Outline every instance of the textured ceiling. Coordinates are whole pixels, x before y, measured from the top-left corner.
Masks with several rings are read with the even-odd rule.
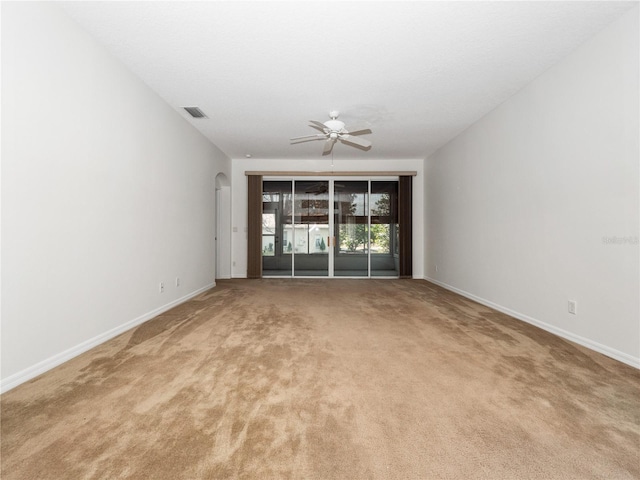
[[[319,159],[322,141],[290,145],[289,137],[317,133],[308,126],[308,120],[328,121],[328,111],[338,109],[345,124],[370,121],[372,133],[364,136],[374,143],[367,152],[341,144],[334,146],[335,158],[425,158],[628,10],[638,2],[381,2],[242,1],[238,2],[63,2],[65,10],[174,108],[230,157]],[[180,107],[198,105],[210,118],[193,120]]]

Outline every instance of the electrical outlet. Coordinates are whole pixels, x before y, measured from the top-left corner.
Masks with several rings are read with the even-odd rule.
[[[178,277],[176,277],[175,282],[176,287],[179,287],[180,285],[180,278]]]
[[[159,285],[159,292],[162,293],[164,292],[164,282],[160,282]]]
[[[570,314],[577,315],[577,302],[572,300],[569,300],[568,303],[568,311]]]

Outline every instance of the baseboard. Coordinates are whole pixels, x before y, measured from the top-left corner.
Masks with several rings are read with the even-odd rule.
[[[81,354],[130,329],[135,327],[208,290],[216,286],[215,282],[212,283],[147,313],[64,351],[23,370],[12,375],[0,381],[0,393],[4,393],[17,386]]]
[[[569,340],[578,344],[636,368],[640,369],[640,359],[589,339],[580,336],[508,308],[442,282],[426,276],[423,279],[460,295],[525,322],[531,324],[565,339]]]

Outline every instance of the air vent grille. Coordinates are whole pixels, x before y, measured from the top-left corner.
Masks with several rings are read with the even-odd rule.
[[[182,107],[194,118],[208,118],[204,112],[198,107]]]

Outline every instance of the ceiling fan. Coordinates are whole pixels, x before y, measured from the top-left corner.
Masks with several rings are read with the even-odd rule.
[[[291,138],[290,143],[299,143],[316,140],[325,140],[323,151],[322,155],[327,155],[331,152],[336,141],[365,150],[370,150],[372,143],[367,140],[355,136],[367,133],[372,133],[368,124],[363,124],[346,127],[344,122],[337,120],[340,112],[332,110],[329,114],[330,120],[323,123],[318,121],[310,120],[310,126],[322,132],[317,134]]]

